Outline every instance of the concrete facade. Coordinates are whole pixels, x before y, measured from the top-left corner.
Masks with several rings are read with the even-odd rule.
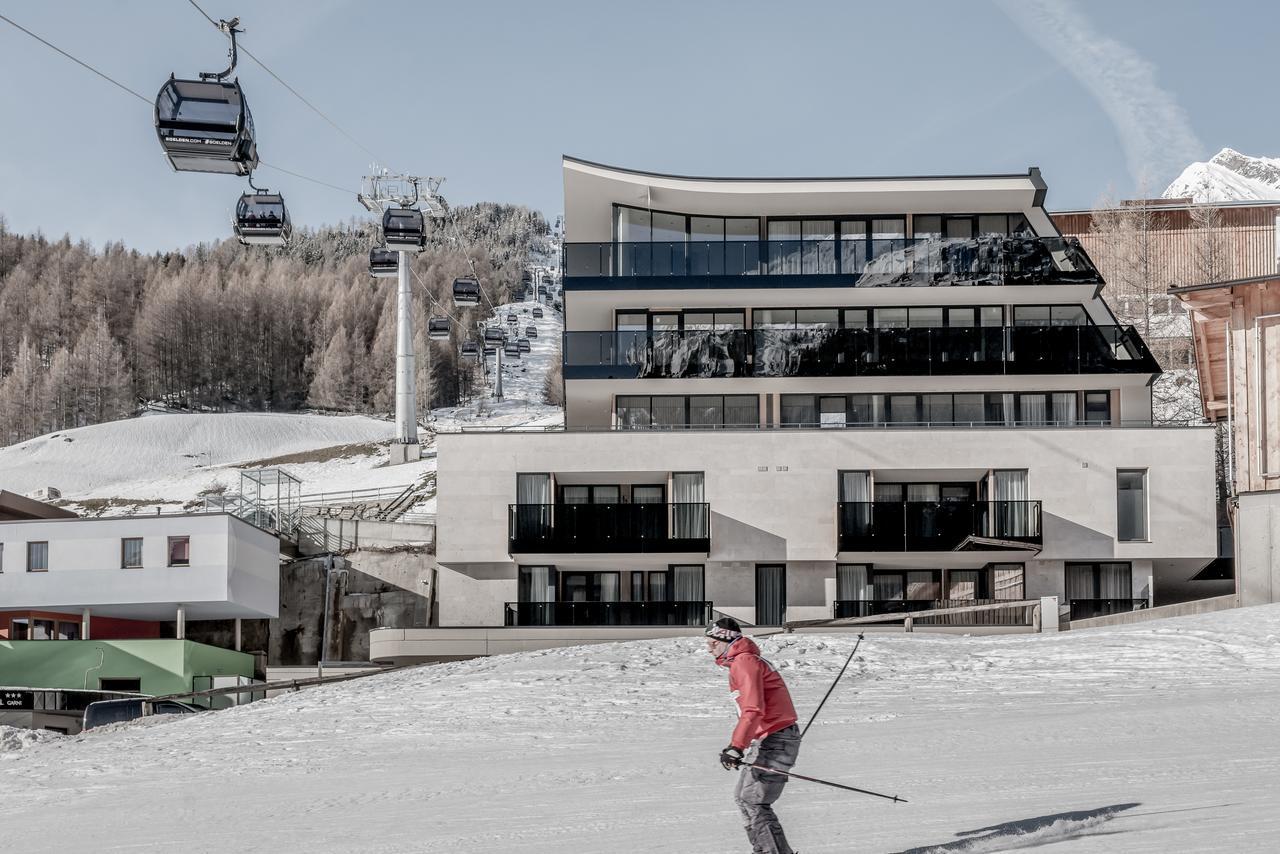
[[[754,567],[762,562],[787,564],[787,620],[818,619],[831,616],[837,562],[913,568],[979,568],[991,562],[1024,562],[1028,596],[1065,596],[1063,568],[1066,561],[1119,560],[1132,562],[1133,598],[1182,599],[1193,575],[1216,554],[1211,432],[1210,428],[1077,429],[842,431],[838,430],[606,432],[522,434],[445,433],[438,436],[440,505],[438,557],[440,564],[440,626],[501,626],[503,603],[516,601],[518,562],[595,570],[662,568],[677,563],[704,563],[707,595],[718,610],[754,623]],[[840,553],[837,546],[838,471],[860,470],[898,479],[906,469],[922,477],[976,477],[992,469],[1027,469],[1030,499],[1043,501],[1043,548],[1037,552]],[[702,471],[711,512],[711,551],[706,554],[509,556],[507,507],[516,500],[516,473],[537,471],[603,483],[664,482],[672,471]],[[1150,537],[1145,542],[1116,542],[1116,468],[1147,468],[1150,480]]]

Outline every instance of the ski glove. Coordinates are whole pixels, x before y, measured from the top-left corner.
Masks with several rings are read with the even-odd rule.
[[[734,746],[730,745],[721,751],[719,759],[722,765],[726,770],[736,770],[742,764],[743,756],[743,751]]]

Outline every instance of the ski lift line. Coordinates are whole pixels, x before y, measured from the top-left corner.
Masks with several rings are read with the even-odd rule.
[[[457,220],[452,208],[442,196],[438,199],[443,207],[454,232],[454,236],[468,263],[472,276],[477,282],[481,281],[475,267],[474,260],[465,249]],[[498,309],[485,292],[483,288],[479,288],[482,298],[489,304],[489,308],[497,314]]]
[[[33,38],[58,53],[112,84],[127,93],[139,99],[149,106],[153,106],[153,101],[121,83],[113,78],[60,48],[0,13],[0,19]]]
[[[350,190],[330,183],[295,172],[265,161],[259,159],[259,165],[263,167],[269,168],[306,181],[337,191],[348,197],[351,195]]]
[[[153,100],[142,95],[136,91],[22,26],[5,15],[0,14],[0,19],[33,38],[57,53],[69,59],[130,95],[140,100],[150,108],[154,107]],[[263,161],[258,164],[306,181],[335,190],[349,196],[351,190]]]
[[[241,44],[238,49],[251,59],[275,80],[348,140],[377,161],[388,163],[385,159],[381,158],[333,120],[295,89],[286,82],[255,55]],[[193,0],[188,0],[191,6],[197,10],[209,23],[220,30],[222,26],[210,16]]]

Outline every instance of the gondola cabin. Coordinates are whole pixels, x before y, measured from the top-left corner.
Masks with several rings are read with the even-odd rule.
[[[496,348],[492,346],[485,346],[483,350],[485,358],[494,357],[496,354]]]
[[[532,308],[532,316],[535,318],[543,318],[544,314],[543,310],[540,306]]]
[[[234,233],[242,244],[251,245],[281,246],[286,243],[291,233],[291,222],[282,195],[265,191],[243,194],[238,201],[233,222]]]
[[[370,249],[369,258],[369,274],[376,278],[388,278],[397,277],[399,265],[399,255],[396,251],[379,247]]]
[[[538,331],[536,326],[532,324],[527,325],[525,330],[525,334],[527,338],[533,339],[538,337]]]
[[[477,279],[470,277],[463,277],[454,279],[453,286],[453,298],[455,305],[463,306],[478,305],[481,299],[480,285]]]
[[[487,327],[484,332],[484,341],[486,345],[491,343],[496,344],[501,344],[505,342],[506,336],[503,330],[497,327]]]
[[[480,348],[476,342],[468,340],[463,343],[461,349],[461,358],[466,361],[475,362],[479,359]]]
[[[503,351],[504,355],[509,358],[518,360],[521,356],[521,351],[516,341],[510,341],[505,344]]]
[[[164,153],[175,171],[205,172],[248,176],[258,166],[258,157],[252,117],[238,81],[226,82],[177,79],[172,75],[157,94],[154,110],[155,129]]]
[[[517,346],[520,353],[527,353],[531,352],[531,343],[528,338],[522,337],[516,340]]]
[[[399,251],[418,252],[425,248],[426,239],[424,218],[421,211],[415,208],[389,208],[384,212],[382,225],[383,231],[383,241],[386,248]]]
[[[428,321],[428,337],[432,340],[448,340],[450,336],[450,319],[446,316],[431,316]]]
[[[508,312],[506,319],[507,324],[514,324],[518,323],[518,315],[514,312]]]

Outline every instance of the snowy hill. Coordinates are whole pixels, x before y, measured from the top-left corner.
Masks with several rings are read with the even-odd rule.
[[[434,431],[483,426],[556,425],[563,423],[563,409],[542,403],[545,374],[558,356],[562,319],[547,305],[542,319],[532,319],[533,301],[499,306],[500,323],[510,311],[517,315],[521,332],[531,323],[538,327],[538,337],[531,340],[532,352],[504,364],[504,400],[479,399],[465,406],[436,410],[421,435],[428,457],[415,465],[388,466],[388,444],[395,432],[391,421],[372,417],[286,413],[154,414],[44,435],[0,450],[0,489],[23,493],[55,486],[73,511],[107,515],[175,510],[207,493],[238,489],[240,468],[278,465],[302,480],[304,493],[402,486],[419,480],[434,470]]]
[[[96,851],[242,850],[272,846],[308,852],[448,852],[452,854],[634,852],[713,854],[747,850],[731,792],[734,778],[715,761],[735,721],[723,671],[708,658],[699,637],[542,651],[413,669],[305,691],[222,712],[115,727],[72,738],[10,741],[0,760],[7,791],[0,804],[6,846],[16,851],[92,844]],[[1280,739],[1275,738],[1275,710],[1280,703],[1280,606],[1266,606],[1119,628],[1005,637],[870,634],[805,741],[796,772],[909,798],[899,805],[799,781],[789,784],[777,808],[793,845],[805,854],[1059,850],[1075,852],[1271,852],[1280,836]],[[774,635],[761,640],[763,651],[790,683],[802,721],[811,713],[853,646],[853,636]]]
[[[1164,191],[1162,198],[1191,198],[1197,203],[1271,200],[1280,200],[1280,158],[1252,157],[1225,147],[1207,162],[1197,162],[1190,165]]]

